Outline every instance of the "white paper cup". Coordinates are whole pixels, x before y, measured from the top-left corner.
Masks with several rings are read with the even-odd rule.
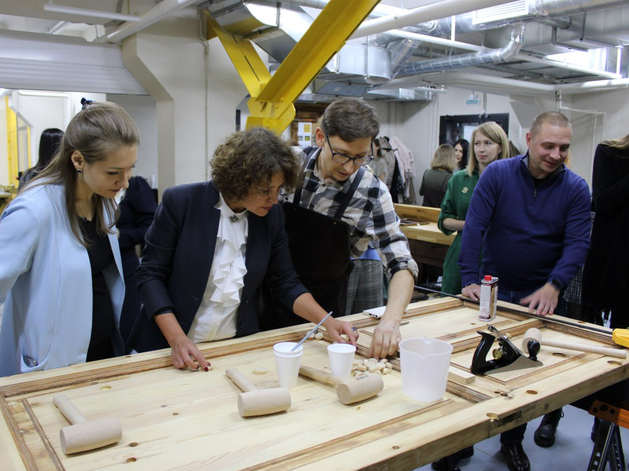
[[[345,380],[351,378],[351,373],[356,347],[349,344],[332,344],[327,347],[331,371],[333,375]]]
[[[295,351],[291,350],[298,344],[295,342],[281,342],[273,346],[279,382],[279,387],[290,389],[296,385],[303,351],[303,346],[300,345]]]

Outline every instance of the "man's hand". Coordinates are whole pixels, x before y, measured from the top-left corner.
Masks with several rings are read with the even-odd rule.
[[[356,329],[348,322],[341,321],[330,316],[323,324],[326,330],[336,342],[341,343],[346,343],[344,339],[340,336],[343,334],[347,335],[349,343],[355,346],[359,335]]]
[[[472,299],[475,300],[480,300],[480,285],[476,284],[472,284],[467,286],[462,289],[462,295]]]
[[[370,356],[378,359],[393,355],[397,352],[398,346],[401,341],[401,336],[399,328],[399,322],[394,320],[388,320],[384,316],[374,331],[370,351]]]
[[[558,298],[560,291],[550,283],[546,283],[545,285],[520,301],[521,305],[528,305],[530,313],[534,311],[538,315],[545,316],[549,314],[553,314],[558,302]]]

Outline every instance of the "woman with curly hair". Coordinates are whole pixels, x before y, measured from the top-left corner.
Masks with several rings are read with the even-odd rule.
[[[130,343],[136,351],[146,351],[170,347],[173,366],[179,369],[209,369],[209,364],[197,347],[196,343],[249,335],[259,331],[258,316],[259,288],[265,277],[277,299],[306,320],[317,323],[327,315],[298,279],[291,261],[282,210],[277,204],[280,191],[295,188],[300,167],[289,145],[266,129],[256,128],[240,133],[235,133],[216,149],[211,165],[213,179],[209,182],[177,186],[165,191],[153,222],[146,235],[146,246],[141,264],[136,275],[144,306],[131,334]],[[347,334],[353,344],[358,336],[348,323],[329,317],[323,325],[335,340],[342,342],[341,334]]]

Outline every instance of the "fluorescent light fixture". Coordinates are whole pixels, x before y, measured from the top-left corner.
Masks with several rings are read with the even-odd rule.
[[[50,3],[46,3],[42,6],[44,11],[69,14],[74,15],[86,16],[96,18],[100,18],[132,22],[137,22],[141,20],[138,16],[119,14],[119,13],[85,9],[57,5]]]

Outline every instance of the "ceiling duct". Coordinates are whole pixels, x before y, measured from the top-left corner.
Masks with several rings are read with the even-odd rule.
[[[426,102],[434,100],[434,94],[433,92],[425,90],[418,90],[405,88],[389,89],[379,89],[375,89],[369,90],[368,95],[377,98],[382,98],[388,101],[415,101],[413,102],[422,101]]]
[[[436,72],[483,65],[486,64],[494,64],[508,61],[516,55],[522,47],[525,29],[524,24],[520,23],[513,26],[511,33],[511,40],[505,47],[498,49],[437,59],[420,61],[410,64],[403,68],[397,76],[402,77],[430,72]]]
[[[553,26],[565,29],[573,23],[568,16],[591,11],[595,11],[619,6],[629,3],[627,0],[520,0],[483,9],[455,16],[456,34],[495,29],[510,25],[515,22],[530,21],[546,22],[553,20]],[[426,34],[438,37],[450,37],[452,33],[452,17],[446,17],[438,20],[430,21],[407,27],[401,29],[422,34]],[[391,41],[391,35],[387,38],[377,38],[376,43],[381,44]],[[386,36],[386,32],[381,34]]]
[[[414,53],[414,50],[420,45],[420,41],[415,41],[408,39],[404,39],[401,41],[397,41],[388,45],[386,49],[389,51],[391,59],[391,74],[393,78],[399,73]]]

